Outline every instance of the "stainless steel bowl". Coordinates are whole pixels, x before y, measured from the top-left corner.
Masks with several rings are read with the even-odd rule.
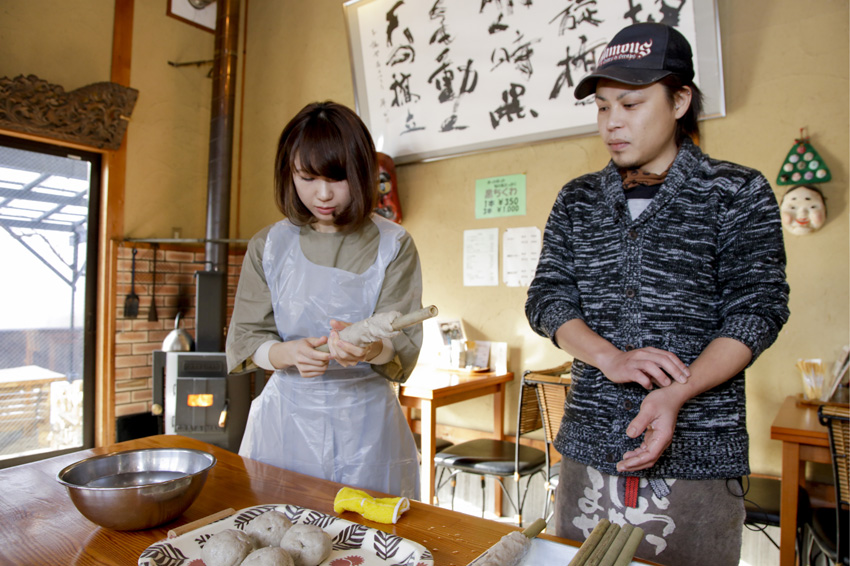
[[[132,450],[87,458],[66,467],[57,474],[57,480],[65,486],[74,505],[85,517],[100,526],[116,530],[137,530],[151,528],[172,520],[184,512],[194,501],[205,483],[208,472],[217,462],[213,455],[198,450],[174,448]]]

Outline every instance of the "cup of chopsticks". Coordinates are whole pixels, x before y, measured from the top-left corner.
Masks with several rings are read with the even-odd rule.
[[[799,359],[796,365],[801,373],[803,384],[804,397],[809,400],[820,400],[823,393],[824,381],[826,372],[825,367],[821,359]]]

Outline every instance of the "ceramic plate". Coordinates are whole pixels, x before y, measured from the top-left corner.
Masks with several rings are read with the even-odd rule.
[[[433,558],[429,550],[419,544],[406,539],[336,517],[301,507],[286,504],[276,505],[272,504],[245,508],[226,518],[174,538],[161,541],[150,546],[141,555],[138,562],[139,566],[205,566],[201,556],[201,550],[208,539],[220,531],[233,528],[243,530],[249,523],[268,511],[275,510],[283,513],[295,524],[311,524],[319,526],[331,536],[333,544],[331,555],[323,562],[321,566],[434,566]]]

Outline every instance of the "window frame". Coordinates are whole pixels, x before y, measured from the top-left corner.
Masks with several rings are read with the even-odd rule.
[[[100,214],[101,200],[104,190],[102,173],[105,156],[101,153],[80,148],[6,135],[0,132],[0,146],[56,156],[83,160],[90,164],[90,169],[86,249],[85,301],[83,322],[83,366],[82,371],[83,387],[83,412],[82,445],[60,450],[52,450],[0,460],[0,469],[51,458],[85,449],[89,449],[95,447],[95,397],[96,393],[98,294],[100,239]]]

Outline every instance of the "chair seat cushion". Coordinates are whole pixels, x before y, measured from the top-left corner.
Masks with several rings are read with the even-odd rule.
[[[454,445],[436,454],[435,459],[435,464],[462,470],[472,473],[501,476],[509,476],[514,474],[516,445],[511,442],[488,439],[478,439]],[[519,445],[519,473],[524,476],[536,472],[545,466],[546,459],[543,451],[529,446]]]

